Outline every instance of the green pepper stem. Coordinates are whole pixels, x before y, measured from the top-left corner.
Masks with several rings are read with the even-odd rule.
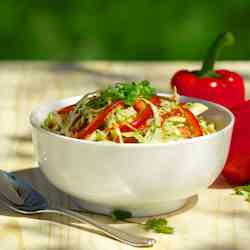
[[[201,70],[198,72],[197,72],[200,77],[206,76],[212,74],[216,75],[213,71],[215,62],[219,55],[221,51],[224,47],[226,47],[230,46],[234,44],[234,37],[232,33],[230,32],[224,32],[218,35],[218,36],[210,48],[209,47],[208,53],[203,62]]]

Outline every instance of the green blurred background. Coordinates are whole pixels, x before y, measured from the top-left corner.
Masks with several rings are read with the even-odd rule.
[[[39,1],[29,0],[5,0],[0,5],[0,59],[38,59],[61,60],[101,59],[110,60],[199,60],[206,52],[207,47],[219,32],[229,30],[235,33],[237,42],[235,46],[225,50],[220,59],[243,60],[250,59],[250,0],[231,0],[179,1],[147,0],[143,1],[129,0],[120,1],[116,0],[43,0]]]

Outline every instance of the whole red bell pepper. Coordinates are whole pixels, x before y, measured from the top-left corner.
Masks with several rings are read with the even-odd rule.
[[[236,184],[241,185],[248,183],[250,183],[250,132],[249,128],[250,106],[250,100],[249,100],[238,106],[233,108],[232,111],[235,117],[235,123],[233,132],[231,145],[228,159],[222,173],[227,180],[232,184]]]
[[[197,71],[191,71],[183,70],[179,71],[175,74],[171,80],[172,86],[176,86],[178,93],[182,95],[204,99],[217,103],[221,104],[230,109],[235,106],[244,102],[245,96],[245,92],[243,79],[238,73],[226,70],[214,70],[215,61],[223,47],[230,46],[234,43],[234,37],[232,33],[228,32],[225,32],[220,34],[210,48],[206,57],[203,63],[201,70]]]

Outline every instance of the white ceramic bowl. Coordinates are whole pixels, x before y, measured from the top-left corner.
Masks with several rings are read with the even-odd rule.
[[[214,134],[175,142],[156,144],[117,144],[74,139],[52,133],[41,128],[41,124],[49,112],[74,103],[81,97],[74,97],[54,102],[35,109],[31,114],[30,119],[32,127],[33,142],[39,166],[52,184],[67,193],[82,200],[82,207],[100,213],[108,214],[114,209],[122,209],[131,211],[134,216],[145,216],[159,214],[174,210],[184,205],[187,198],[208,187],[218,176],[222,170],[228,154],[234,121],[232,113],[220,105],[193,98],[181,97],[183,101],[196,101],[206,104],[210,109],[203,115],[207,120],[215,122],[218,131]],[[168,95],[159,94],[163,97]]]

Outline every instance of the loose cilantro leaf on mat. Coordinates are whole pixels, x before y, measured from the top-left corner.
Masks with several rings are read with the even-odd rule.
[[[168,221],[166,219],[162,218],[153,218],[155,219],[151,219],[147,220],[144,226],[145,229],[149,231],[152,231],[156,233],[171,234],[175,233],[174,232],[174,228],[169,226],[168,225]]]
[[[114,210],[111,215],[113,220],[117,221],[120,220],[121,220],[121,221],[132,217],[132,213],[128,211],[118,210]]]
[[[246,201],[250,203],[250,184],[247,184],[243,186],[238,186],[234,188],[234,193],[235,195],[239,195],[244,196]]]
[[[123,100],[126,105],[133,105],[137,97],[141,97],[146,99],[150,99],[152,96],[156,94],[156,90],[152,87],[148,81],[140,81],[142,82],[117,83],[116,85],[112,86],[109,87],[101,91],[99,96],[89,101],[87,105],[93,108],[97,109],[102,107],[111,102],[118,100]]]

